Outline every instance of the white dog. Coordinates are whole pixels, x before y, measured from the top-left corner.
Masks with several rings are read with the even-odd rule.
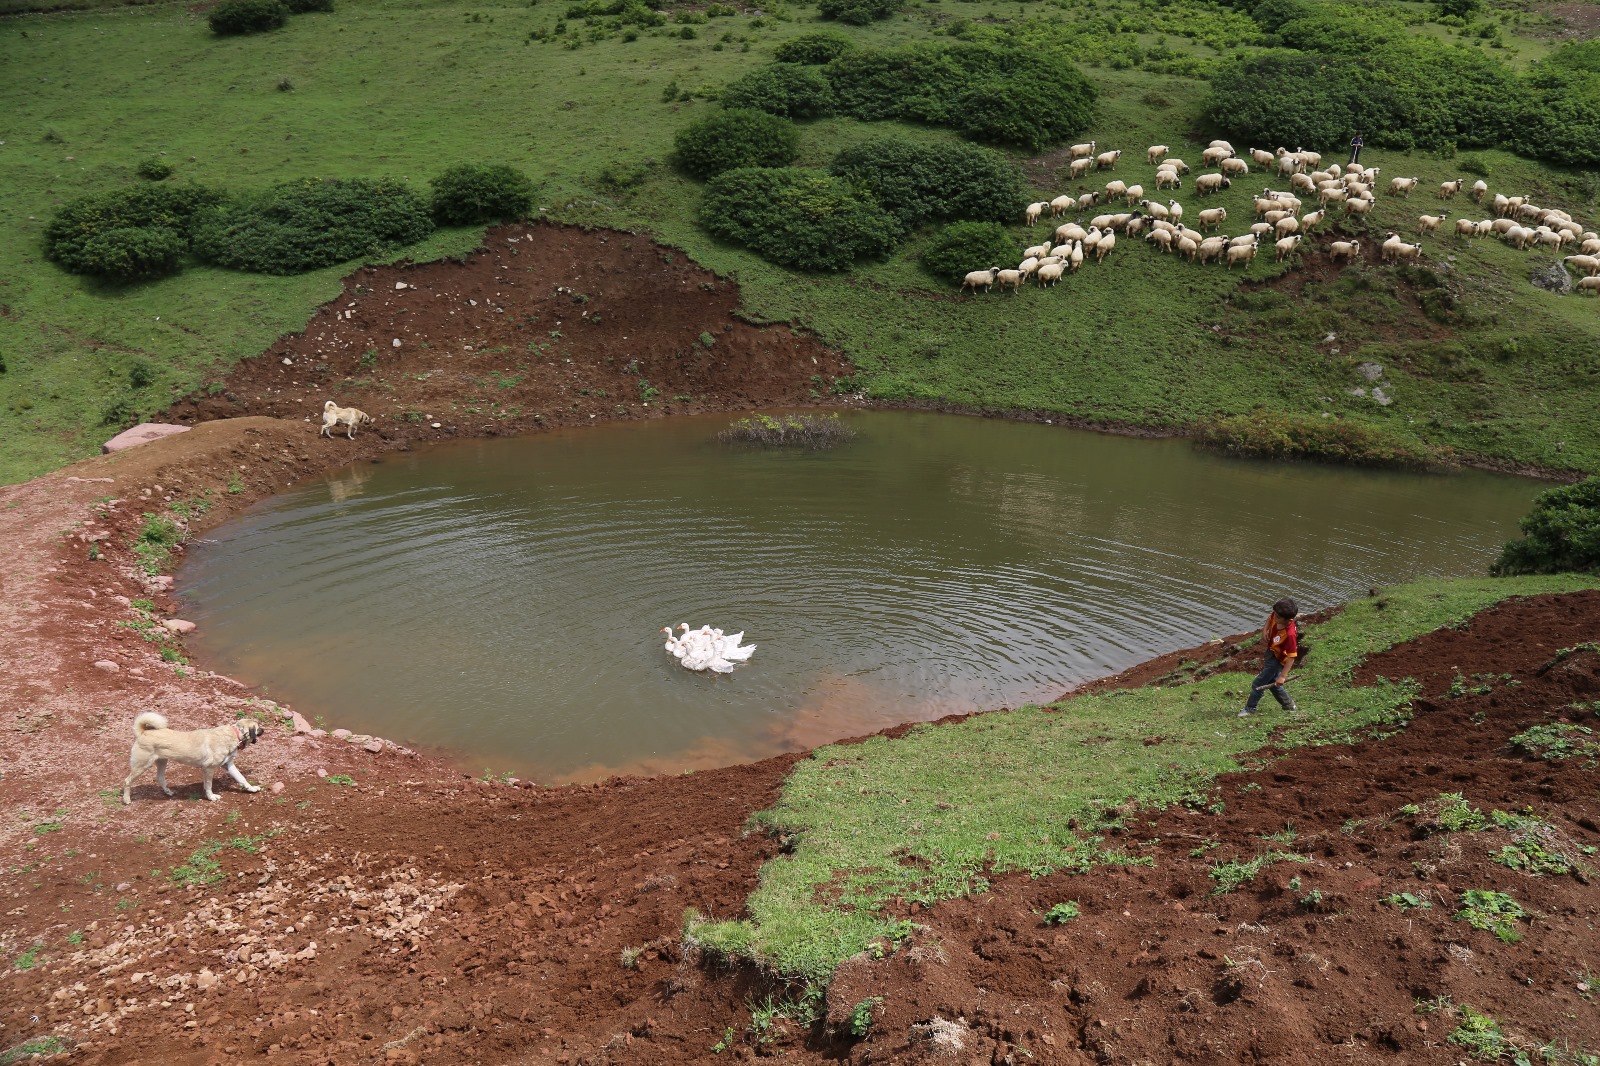
[[[246,746],[256,742],[265,731],[260,723],[249,719],[208,729],[182,731],[169,729],[166,717],[156,712],[143,712],[134,721],[135,739],[130,756],[130,772],[123,785],[123,803],[131,803],[130,786],[153,762],[157,769],[157,783],[168,797],[174,794],[165,781],[167,761],[173,760],[200,768],[203,774],[204,797],[212,802],[220,798],[212,790],[213,772],[219,768],[225,769],[244,790],[252,793],[260,791],[259,786],[252,785],[234,765],[235,756]]]
[[[323,419],[320,435],[331,436],[330,430],[340,425],[347,426],[347,439],[353,439],[356,428],[360,425],[373,423],[372,417],[360,410],[353,407],[340,407],[331,399],[324,404]]]

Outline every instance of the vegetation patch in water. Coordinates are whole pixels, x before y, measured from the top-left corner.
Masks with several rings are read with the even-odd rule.
[[[1196,444],[1229,455],[1271,459],[1300,459],[1359,466],[1426,469],[1442,465],[1448,460],[1447,450],[1419,446],[1358,423],[1339,419],[1313,419],[1259,411],[1250,414],[1220,419],[1197,430]]]
[[[853,440],[857,431],[842,421],[837,414],[818,415],[812,414],[775,416],[758,414],[734,422],[717,435],[720,442],[734,444],[752,444],[770,447],[803,448],[810,450],[822,450]]]

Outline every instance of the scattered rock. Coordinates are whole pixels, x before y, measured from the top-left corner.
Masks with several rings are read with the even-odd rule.
[[[339,728],[332,731],[332,735],[335,739],[344,740],[352,736],[352,731],[343,728]]]
[[[313,728],[309,722],[301,715],[297,712],[290,711],[290,718],[296,735],[309,734],[314,732]]]
[[[174,618],[163,620],[162,625],[170,632],[176,635],[188,634],[197,628],[195,623],[181,619]]]
[[[95,661],[93,665],[98,669],[108,673],[114,674],[120,672],[120,665],[113,661],[104,659]]]
[[[1555,261],[1543,267],[1535,269],[1530,276],[1530,282],[1535,286],[1559,294],[1567,294],[1573,290],[1573,281],[1561,261]]]
[[[172,435],[189,431],[190,426],[158,423],[142,423],[118,434],[102,445],[102,453],[107,454],[117,452]]]
[[[363,750],[375,754],[381,753],[384,749],[384,742],[380,739],[374,738],[362,745]]]
[[[1373,362],[1363,362],[1355,368],[1357,374],[1369,382],[1375,382],[1384,375],[1384,366]]]
[[[278,794],[284,791],[286,785],[281,781],[271,783],[270,790],[273,794]]]
[[[1382,388],[1375,386],[1371,392],[1372,398],[1381,406],[1388,406],[1393,403],[1393,399],[1384,392]]]

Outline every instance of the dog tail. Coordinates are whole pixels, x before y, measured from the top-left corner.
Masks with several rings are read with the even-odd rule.
[[[136,737],[144,734],[147,730],[168,728],[167,718],[156,712],[143,712],[135,718],[134,726]]]

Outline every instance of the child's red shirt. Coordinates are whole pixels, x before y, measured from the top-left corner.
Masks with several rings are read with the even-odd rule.
[[[1269,617],[1265,632],[1269,650],[1273,657],[1280,663],[1286,663],[1290,657],[1298,657],[1297,627],[1293,619],[1281,619],[1274,611]]]

